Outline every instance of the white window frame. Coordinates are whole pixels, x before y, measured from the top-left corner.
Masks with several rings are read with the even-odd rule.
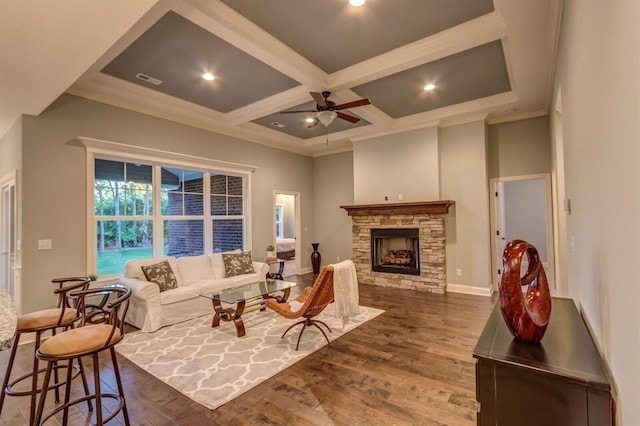
[[[281,238],[283,238],[283,228],[284,222],[283,213],[283,205],[281,204],[276,204],[275,207],[276,212],[274,212],[276,217],[275,224],[276,230],[275,235],[276,233],[276,239]],[[278,211],[279,209],[279,213],[278,215]]]
[[[212,250],[212,228],[214,220],[243,219],[243,250],[252,250],[251,219],[251,177],[258,167],[171,152],[82,137],[78,137],[73,141],[86,148],[87,192],[87,274],[95,274],[97,270],[97,217],[105,219],[95,215],[94,196],[95,158],[132,163],[137,161],[153,166],[153,257],[164,257],[163,224],[164,220],[204,220],[204,251],[209,254]],[[200,216],[162,215],[160,186],[161,178],[161,170],[163,166],[204,172],[204,219]],[[211,173],[237,176],[243,178],[243,215],[225,216],[210,215],[210,177]],[[99,277],[99,281],[106,281],[118,278],[123,274],[116,274],[107,276]],[[138,216],[125,216],[126,220],[138,220]]]

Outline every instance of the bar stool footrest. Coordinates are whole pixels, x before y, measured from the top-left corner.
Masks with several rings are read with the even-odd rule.
[[[97,395],[88,395],[69,402],[65,404],[59,406],[54,410],[46,415],[39,424],[43,425],[48,419],[67,408],[80,403],[90,400],[95,400]],[[119,395],[111,393],[100,393],[101,398],[107,398],[117,400],[119,404],[117,408],[108,416],[103,419],[103,423],[106,423],[111,420],[121,412],[124,406],[125,402],[124,398]],[[98,407],[96,403],[95,409],[102,409],[102,407]]]
[[[11,390],[15,385],[27,379],[31,379],[33,375],[33,372],[29,372],[19,377],[8,383],[5,389],[5,394],[9,396],[26,396],[31,395],[31,388],[25,391],[17,391]],[[48,390],[52,390],[60,387],[66,384],[66,378],[62,381],[54,384],[48,387]],[[80,368],[77,364],[73,366],[75,371],[72,376],[72,380],[76,378],[80,373]],[[66,365],[57,365],[52,368],[55,369],[66,369],[69,367]],[[38,370],[38,374],[45,372],[47,368],[42,368]],[[40,393],[42,389],[39,386],[36,390],[36,393]]]

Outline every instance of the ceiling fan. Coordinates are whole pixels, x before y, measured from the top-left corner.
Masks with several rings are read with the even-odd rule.
[[[364,98],[362,99],[337,105],[334,101],[327,100],[332,93],[326,90],[321,93],[315,92],[309,92],[316,103],[316,110],[294,110],[282,111],[279,113],[316,113],[315,117],[305,126],[308,128],[315,128],[319,122],[326,126],[330,125],[336,117],[350,122],[355,124],[361,120],[359,118],[340,111],[371,104],[369,99]]]

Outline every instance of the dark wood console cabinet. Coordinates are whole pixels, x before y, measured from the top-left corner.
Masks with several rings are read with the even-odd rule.
[[[605,426],[614,424],[614,407],[610,382],[604,371],[601,357],[572,299],[553,298],[550,322],[545,335],[539,344],[528,344],[515,341],[503,321],[498,301],[474,350],[473,356],[477,358],[476,373],[476,392],[479,408],[477,424],[481,426]]]

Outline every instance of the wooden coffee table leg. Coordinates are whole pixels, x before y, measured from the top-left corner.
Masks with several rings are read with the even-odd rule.
[[[245,301],[239,301],[235,309],[229,308],[224,309],[218,299],[212,298],[212,303],[215,313],[212,319],[212,328],[219,327],[221,319],[226,322],[234,321],[238,337],[243,337],[246,333],[244,324],[241,316],[245,308]]]
[[[237,305],[233,319],[237,332],[237,337],[241,337],[245,336],[245,327],[241,316],[244,310],[245,306],[245,302],[244,300],[237,303]]]

